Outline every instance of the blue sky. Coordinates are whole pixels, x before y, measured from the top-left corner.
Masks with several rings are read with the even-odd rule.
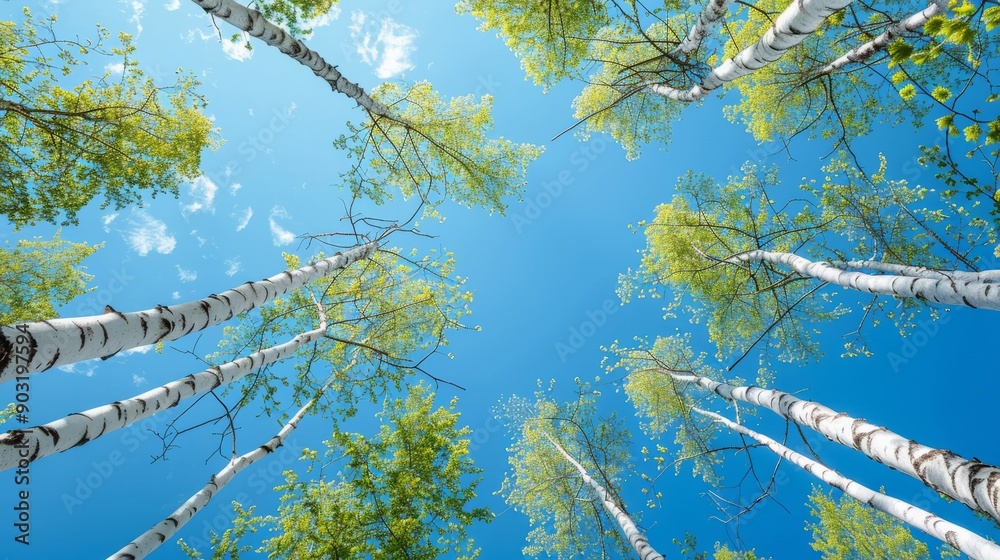
[[[369,88],[387,79],[428,80],[447,96],[493,94],[497,136],[546,145],[546,152],[531,169],[523,202],[512,200],[506,217],[445,204],[445,222],[421,221],[421,228],[436,238],[399,237],[395,243],[451,250],[475,298],[469,324],[483,327],[451,336],[454,360],[439,359],[428,365],[435,374],[466,387],[459,395],[463,420],[474,430],[473,457],[484,471],[479,500],[501,516],[471,531],[487,559],[520,557],[528,524],[494,495],[506,470],[506,439],[489,412],[502,395],[533,393],[537,379],[557,379],[568,392],[573,378],[600,374],[601,344],[690,330],[699,348],[711,352],[702,328],[682,320],[663,321],[659,302],[644,299],[621,308],[615,294],[618,274],[636,266],[644,240],[625,226],[651,217],[655,206],[670,199],[675,179],[690,168],[722,178],[777,148],[757,145],[740,127],[723,119],[719,99],[686,111],[668,151],[648,146],[640,159],[629,163],[613,139],[597,136],[583,142],[567,135],[552,143],[549,139],[573,123],[570,103],[579,85],[561,84],[545,95],[525,80],[516,60],[498,38],[476,31],[476,21],[455,15],[449,2],[345,1],[307,42],[350,78]],[[63,316],[98,314],[106,303],[120,310],[138,310],[203,296],[283,270],[282,251],[298,251],[297,235],[339,230],[347,193],[336,186],[346,163],[330,144],[361,112],[304,68],[259,42],[252,51],[229,48],[200,9],[187,0],[65,1],[29,4],[35,14],[58,13],[60,36],[92,36],[96,24],[135,35],[140,68],[167,81],[178,66],[199,75],[211,114],[227,143],[203,156],[204,177],[184,186],[178,200],[161,197],[138,209],[102,210],[93,205],[80,213],[80,226],[63,229],[63,238],[106,245],[86,262],[98,289],[64,306]],[[827,359],[819,363],[779,368],[776,386],[871,420],[922,442],[1000,464],[1000,444],[995,434],[996,318],[989,312],[961,309],[927,330],[913,359],[895,369],[886,357],[908,343],[889,327],[870,332],[873,359],[848,361],[837,359],[840,336],[852,329],[850,321],[822,327]],[[219,440],[208,428],[185,436],[167,461],[149,462],[161,445],[148,431],[165,428],[174,411],[31,465],[32,543],[28,549],[12,544],[13,477],[0,477],[0,555],[8,558],[105,557],[170,513],[223,465],[217,456],[206,462]],[[212,328],[197,341],[182,338],[162,355],[141,351],[38,374],[31,387],[31,423],[47,422],[73,412],[124,398],[201,369],[188,350],[203,355],[213,350],[220,331]],[[319,446],[325,435],[322,419],[305,420],[283,451],[243,473],[178,535],[190,542],[203,542],[207,529],[225,530],[232,499],[270,513],[277,503],[270,488],[281,481],[280,471],[295,465],[296,449]],[[705,485],[686,470],[661,482],[664,506],[643,515],[648,537],[661,552],[676,552],[670,541],[692,530],[706,549],[735,535],[717,520]],[[768,503],[742,524],[739,536],[760,554],[781,559],[810,555],[804,524],[809,475],[783,464],[777,503]],[[809,439],[831,465],[871,486],[919,503],[990,534],[960,506],[937,501],[921,484],[816,437]],[[826,147],[797,140],[792,155],[765,159],[780,164],[790,189],[802,178],[817,176]],[[865,155],[885,150],[900,167],[913,158],[917,137],[905,129],[880,131],[858,144]],[[239,449],[247,452],[277,431],[273,421],[246,416]],[[579,349],[571,347],[571,336],[601,310],[607,317]],[[368,213],[391,219],[409,215],[414,205],[400,201]],[[608,387],[601,405],[631,417],[632,406]],[[16,232],[0,228],[6,239],[53,234],[50,226]],[[21,2],[0,3],[2,19],[19,19]],[[635,484],[623,492],[635,512],[645,500]],[[784,426],[764,416],[759,425],[779,437]],[[180,558],[179,548],[169,543],[153,557]],[[203,401],[193,414],[209,417],[219,412]],[[0,385],[0,401],[8,402],[14,388]],[[655,473],[636,456],[636,472]],[[774,460],[761,454],[756,459],[769,470]],[[637,449],[648,442],[636,428]],[[455,392],[444,387],[442,403]],[[94,73],[107,62],[94,60]]]

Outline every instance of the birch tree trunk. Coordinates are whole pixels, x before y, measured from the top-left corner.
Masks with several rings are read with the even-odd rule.
[[[947,450],[931,448],[881,427],[836,411],[815,402],[803,400],[784,392],[749,386],[736,387],[696,375],[680,374],[660,369],[675,380],[695,384],[730,401],[741,401],[764,407],[787,419],[817,431],[829,439],[861,452],[873,459],[919,480],[935,491],[946,495],[976,510],[983,511],[1000,522],[1000,468],[986,464],[976,459],[969,460]]]
[[[373,115],[388,116],[388,109],[370,97],[359,85],[349,81],[333,66],[299,40],[291,36],[283,29],[267,20],[257,11],[249,8],[233,0],[191,0],[212,15],[226,22],[273,47],[311,69],[318,76],[328,83],[334,91],[348,96]]]
[[[885,273],[915,277],[986,283],[1000,283],[1000,270],[988,270],[979,272],[969,271],[932,269],[924,267],[895,264],[869,260],[855,260],[844,263],[847,267],[857,269],[867,269]]]
[[[585,482],[590,485],[603,506],[619,525],[631,546],[636,550],[640,560],[662,560],[665,558],[650,546],[647,539],[641,533],[629,517],[610,497],[605,488],[592,479],[584,468],[547,433],[543,432],[545,436],[552,444],[578,471]]]
[[[931,19],[946,8],[946,0],[932,0],[925,9],[912,15],[908,18],[890,25],[887,30],[873,40],[853,49],[829,64],[819,71],[818,76],[829,74],[851,63],[863,62],[877,52],[884,50],[895,39],[903,34],[919,31]]]
[[[115,430],[122,428],[179,404],[182,400],[233,382],[270,364],[285,358],[304,345],[322,338],[327,331],[326,318],[322,316],[319,328],[299,335],[287,342],[174,381],[126,400],[116,402],[71,415],[44,425],[0,434],[0,471],[16,467],[85,443]]]
[[[796,0],[787,7],[760,40],[712,70],[702,82],[687,90],[681,90],[662,84],[649,84],[648,88],[655,93],[676,101],[693,102],[703,99],[709,93],[725,84],[755,71],[780,58],[789,50],[815,31],[828,16],[850,4],[852,0]]]
[[[936,279],[930,277],[891,275],[873,275],[844,270],[825,262],[814,262],[793,253],[763,251],[758,249],[742,253],[722,260],[733,264],[743,262],[763,261],[787,266],[804,276],[811,277],[847,288],[875,294],[923,299],[937,303],[1000,310],[1000,288],[992,282],[987,282],[944,278]],[[986,277],[993,278],[997,271],[984,271]]]
[[[195,301],[130,313],[109,312],[97,316],[57,319],[15,326],[0,327],[0,383],[57,366],[97,358],[106,358],[124,350],[177,339],[192,332],[222,323],[238,314],[254,308],[374,253],[378,246],[378,242],[370,242],[311,265],[279,274],[257,282],[249,282],[220,294]]]
[[[1000,560],[1000,546],[964,528],[901,500],[872,490],[842,475],[820,463],[796,452],[768,437],[747,428],[713,412],[692,408],[692,411],[711,419],[715,422],[764,444],[775,453],[825,482],[875,509],[883,512],[920,530],[942,541],[966,554],[973,559],[984,560]]]
[[[276,451],[318,399],[335,379],[331,377],[314,398],[308,402],[283,426],[279,432],[266,443],[252,451],[231,460],[227,466],[211,477],[204,487],[192,496],[170,515],[108,558],[108,560],[139,560],[144,558],[173,536],[202,509],[208,505],[212,498],[242,470]]]
[[[697,49],[700,45],[703,39],[710,34],[715,23],[724,16],[733,0],[710,0],[708,4],[705,8],[699,15],[698,19],[691,29],[686,38],[678,45],[677,50],[682,53],[689,53]]]

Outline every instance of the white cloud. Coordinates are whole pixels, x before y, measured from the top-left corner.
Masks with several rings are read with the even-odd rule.
[[[94,359],[60,366],[56,366],[58,370],[68,373],[75,373],[82,374],[88,377],[92,377],[98,367],[99,359]]]
[[[192,199],[190,203],[183,206],[183,213],[192,213],[200,211],[208,211],[214,214],[214,200],[218,187],[213,181],[206,176],[202,175],[193,180],[189,185],[189,193]]]
[[[414,44],[417,34],[415,30],[390,18],[384,18],[379,22],[377,35],[373,33],[376,24],[364,12],[354,11],[351,15],[352,22],[349,28],[352,40],[354,40],[356,51],[364,62],[375,67],[375,74],[382,79],[390,78],[414,67],[410,57],[416,48]]]
[[[226,273],[227,276],[232,277],[241,270],[241,262],[235,258],[225,260],[225,262],[228,266]]]
[[[124,71],[124,63],[118,62],[120,63],[110,63],[105,65],[104,69],[108,74],[115,75],[121,75]]]
[[[238,232],[244,229],[248,224],[253,215],[253,211],[252,207],[247,207],[247,208],[239,219],[239,222],[236,228],[237,233]]]
[[[180,0],[170,0],[168,3],[164,4],[164,8],[169,11],[174,11],[180,8]]]
[[[115,355],[115,357],[123,357],[135,354],[146,354],[151,351],[155,349],[155,344],[141,346],[124,350]]]
[[[276,222],[275,217],[287,219],[290,217],[284,207],[276,206],[272,210],[269,218],[270,230],[272,235],[272,239],[275,246],[288,245],[294,241],[295,235],[282,227]]]
[[[110,224],[115,221],[115,219],[120,215],[116,212],[112,212],[114,213],[107,214],[102,217],[103,228],[106,233],[111,231]]]
[[[141,21],[145,7],[145,0],[122,0],[122,3],[131,8],[132,14],[129,20],[130,22],[135,23],[137,30],[137,35],[141,33],[143,29]]]
[[[229,58],[240,62],[251,59],[253,55],[253,50],[247,48],[247,42],[242,39],[235,42],[228,40],[221,41],[223,53]]]
[[[161,254],[169,254],[176,248],[176,239],[167,232],[167,227],[165,223],[154,218],[142,210],[134,210],[132,214],[134,219],[130,218],[128,222],[131,227],[124,232],[124,237],[129,246],[141,256],[147,255],[151,250]]]
[[[310,29],[309,33],[304,34],[304,39],[310,39],[316,28],[327,26],[339,18],[341,11],[341,7],[333,6],[328,12],[311,19],[301,22],[300,27],[306,29]]]
[[[183,269],[180,265],[175,265],[178,271],[180,282],[191,282],[197,279],[197,271]]]
[[[145,377],[141,377],[138,375],[133,373],[133,381],[136,386],[140,386],[146,384],[147,382]]]
[[[230,193],[234,196],[236,195],[237,191],[241,189],[242,184],[233,182],[229,187]],[[227,167],[227,178],[232,174],[231,169]]]
[[[175,301],[180,299],[181,298],[181,294],[177,291],[174,291],[171,295],[172,299],[175,300]]]

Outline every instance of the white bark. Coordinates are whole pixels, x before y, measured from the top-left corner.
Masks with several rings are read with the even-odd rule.
[[[749,74],[777,60],[789,50],[815,31],[827,17],[850,4],[852,0],[795,0],[782,13],[759,41],[713,69],[701,83],[687,90],[681,90],[662,84],[650,84],[648,89],[675,101],[692,102],[700,100],[712,91],[738,78]]]
[[[1000,522],[1000,468],[986,464],[976,459],[968,460],[948,450],[932,448],[859,418],[854,418],[812,401],[803,400],[784,392],[749,386],[736,387],[700,376],[679,374],[666,370],[660,370],[678,381],[695,384],[730,401],[741,401],[764,407],[787,419],[817,431],[829,439],[861,452],[873,459],[919,480],[935,491],[946,495],[972,508],[984,512]]]
[[[875,294],[922,299],[937,303],[1000,310],[1000,288],[991,282],[978,282],[966,280],[937,279],[925,277],[890,275],[871,275],[842,269],[825,262],[814,262],[792,253],[752,250],[723,260],[730,263],[762,261],[788,266],[800,274],[847,288]]]
[[[291,418],[274,437],[265,444],[241,456],[232,459],[226,467],[211,477],[205,486],[186,501],[169,516],[151,528],[111,556],[107,560],[138,560],[144,558],[165,542],[170,539],[189,521],[210,502],[212,498],[242,470],[277,450],[309,410],[332,382],[332,377],[321,390]]]
[[[843,263],[849,268],[874,270],[880,272],[904,276],[961,281],[967,281],[985,283],[1000,283],[1000,270],[987,270],[978,272],[970,271],[932,269],[924,267],[895,264],[869,260],[854,260]]]
[[[233,382],[270,364],[289,356],[302,346],[322,338],[328,329],[324,317],[319,328],[299,335],[287,342],[174,381],[126,400],[116,402],[71,415],[44,425],[0,434],[0,471],[19,466],[19,462],[30,462],[77,446],[177,405],[182,400]]]
[[[638,529],[627,514],[611,499],[605,488],[591,478],[585,469],[548,434],[543,432],[545,436],[552,444],[578,471],[584,481],[591,486],[603,506],[619,525],[631,546],[636,550],[640,560],[662,560],[665,558],[650,546],[647,539]]]
[[[884,49],[896,38],[906,33],[910,33],[920,30],[928,21],[946,8],[946,0],[932,0],[925,9],[912,15],[906,19],[891,25],[880,35],[871,41],[853,49],[829,64],[819,71],[818,75],[824,75],[829,74],[851,63],[863,62],[875,53]]]
[[[847,478],[822,464],[798,453],[784,446],[772,439],[747,428],[715,413],[694,408],[693,411],[711,419],[715,422],[764,444],[775,453],[796,465],[830,485],[866,504],[912,526],[978,560],[1000,560],[1000,548],[994,543],[964,528],[901,500],[875,491]]]
[[[0,327],[0,383],[60,365],[111,356],[123,350],[174,340],[193,332],[222,323],[238,314],[254,308],[374,253],[378,246],[377,242],[370,242],[311,265],[295,270],[287,270],[275,276],[256,282],[249,282],[220,294],[195,301],[130,313],[109,312],[97,316],[57,319],[15,326]]]
[[[698,19],[691,29],[685,40],[678,45],[677,50],[682,53],[689,53],[697,49],[700,45],[703,39],[710,34],[716,22],[724,16],[733,0],[710,0],[708,4],[705,8],[699,15]]]
[[[328,83],[334,91],[341,93],[351,98],[373,115],[388,116],[388,108],[374,100],[358,85],[349,81],[333,66],[299,40],[291,36],[283,29],[265,19],[258,11],[251,9],[233,0],[191,0],[207,12],[273,47],[311,69],[314,73]]]

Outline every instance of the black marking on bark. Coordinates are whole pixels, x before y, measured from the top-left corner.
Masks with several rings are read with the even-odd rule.
[[[976,306],[970,303],[968,299],[967,299],[965,295],[962,296],[963,301],[965,304],[966,305],[973,308],[976,308]]]
[[[172,323],[165,318],[161,317],[159,321],[160,325],[161,333],[156,342],[159,342],[167,338],[170,333],[172,329]]]
[[[0,329],[0,371],[7,369],[14,357],[14,347],[10,340],[3,333]],[[35,337],[31,337],[33,343]]]
[[[60,439],[60,435],[58,431],[51,428],[43,425],[36,428],[47,437],[51,438],[53,445],[56,445]],[[78,415],[84,416],[78,413],[74,413],[69,416]],[[85,416],[85,418],[89,418]]]
[[[148,321],[144,315],[139,315],[140,326],[143,333],[143,338],[147,337],[148,329]]]
[[[80,337],[80,343],[79,350],[81,350],[85,347],[86,343],[86,338],[85,331],[86,330],[73,323],[79,331]]]
[[[989,284],[986,284],[984,295],[988,297],[991,289],[991,285]]]
[[[117,414],[118,420],[122,420],[123,413],[121,408],[121,404],[123,404],[119,401],[115,401],[112,405],[112,406],[115,410]]]
[[[44,369],[48,369],[52,367],[57,361],[61,354],[59,348],[57,347],[54,355],[50,361],[47,364]]]

